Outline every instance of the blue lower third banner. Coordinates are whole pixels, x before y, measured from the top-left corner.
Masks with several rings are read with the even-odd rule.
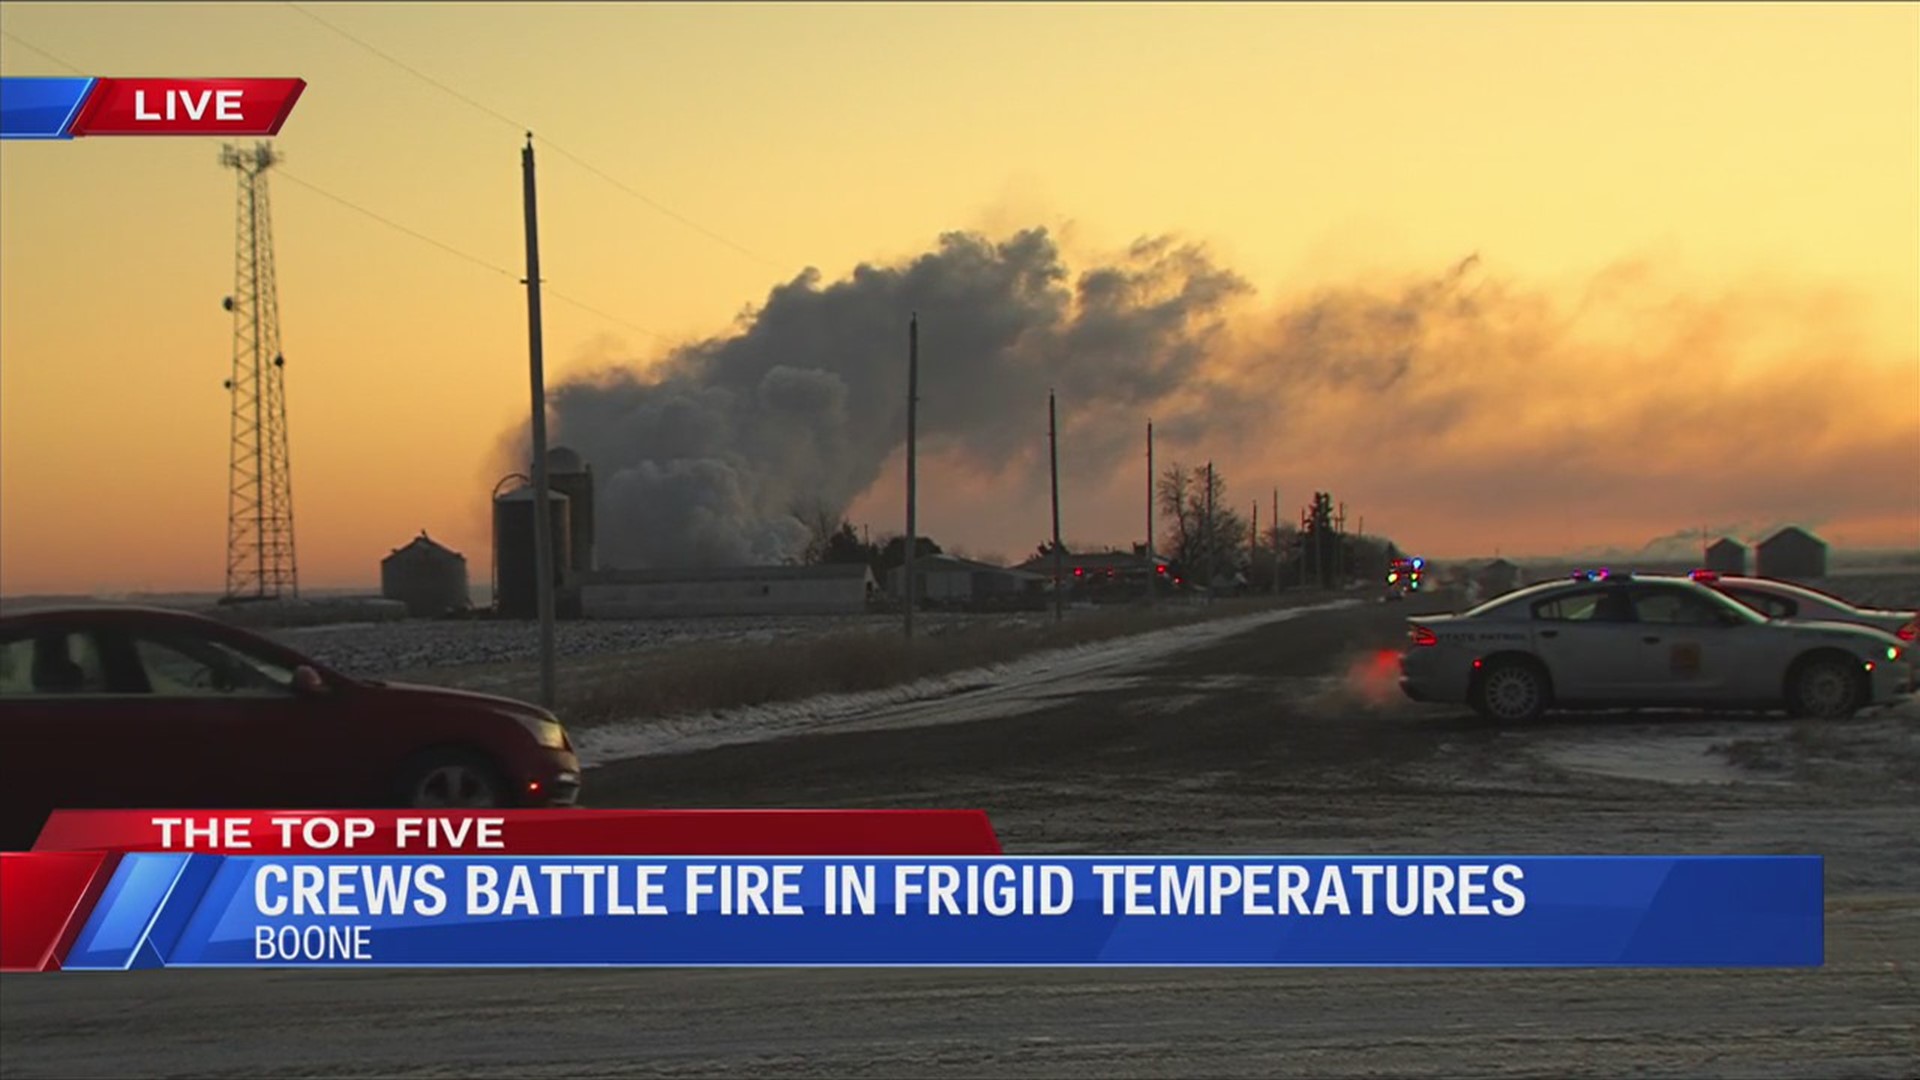
[[[579,857],[242,857],[162,853],[124,856],[63,961],[67,970],[165,967],[858,966],[1713,966],[1819,966],[1824,948],[1823,867],[1820,857],[1451,857],[1337,858],[1063,857],[826,859]]]

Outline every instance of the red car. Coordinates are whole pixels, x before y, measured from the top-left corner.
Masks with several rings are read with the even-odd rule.
[[[0,848],[27,848],[53,808],[152,808],[517,807],[571,805],[578,797],[581,770],[566,731],[550,712],[522,702],[465,692],[364,680],[333,671],[279,644],[216,620],[172,609],[81,607],[0,616]]]

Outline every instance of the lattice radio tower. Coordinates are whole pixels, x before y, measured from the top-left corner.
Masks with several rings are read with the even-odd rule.
[[[234,316],[232,375],[225,385],[232,395],[228,539],[225,602],[298,597],[284,385],[266,172],[281,159],[268,143],[260,142],[248,150],[229,144],[222,148],[220,164],[238,171],[236,268],[235,291],[224,303]]]

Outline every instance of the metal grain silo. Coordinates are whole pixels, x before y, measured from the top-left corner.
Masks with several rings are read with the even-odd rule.
[[[466,610],[471,604],[467,564],[464,556],[434,541],[422,530],[419,536],[406,545],[393,550],[381,563],[382,597],[405,602],[409,616],[435,617]]]
[[[496,496],[493,507],[494,544],[497,576],[495,602],[500,615],[516,618],[537,618],[537,553],[534,511],[535,493],[529,484]],[[567,553],[571,550],[568,498],[558,491],[549,491],[549,509],[554,554],[554,586],[557,592],[564,588],[569,576]]]
[[[563,447],[553,447],[548,454],[549,485],[552,491],[566,496],[568,501],[569,543],[563,547],[556,544],[556,552],[565,552],[565,560],[575,577],[596,570],[594,506],[594,484],[591,469],[574,450]]]

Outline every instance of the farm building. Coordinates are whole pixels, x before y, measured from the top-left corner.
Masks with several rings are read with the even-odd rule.
[[[1827,568],[1827,544],[1814,535],[1796,526],[1788,526],[1759,544],[1756,553],[1756,571],[1759,576],[1781,579],[1812,579],[1825,577]]]
[[[1156,576],[1165,573],[1168,563],[1165,558],[1140,552],[1109,551],[1097,553],[1064,553],[1061,562],[1061,572],[1064,583],[1076,592],[1120,586],[1127,586],[1144,592],[1147,582]],[[1036,574],[1051,583],[1054,570],[1054,560],[1051,554],[1038,554],[1021,564],[1020,570]]]
[[[464,556],[434,541],[423,531],[405,546],[393,550],[381,563],[382,598],[404,602],[409,615],[417,617],[435,617],[467,609],[470,605],[468,570]]]
[[[537,615],[538,584],[535,494],[532,486],[523,486],[495,497],[493,504],[495,567],[495,601],[500,615],[511,618],[533,618]],[[548,508],[553,558],[553,575],[557,607],[565,607],[571,576],[567,553],[572,550],[570,523],[570,500],[556,490],[549,490]]]
[[[924,604],[952,606],[1006,602],[1043,591],[1051,576],[1018,569],[998,566],[946,554],[916,558],[914,567],[917,584],[916,594]],[[904,568],[897,567],[888,572],[888,592],[897,598],[904,595]]]
[[[1724,574],[1743,575],[1747,572],[1748,552],[1746,546],[1735,540],[1723,537],[1708,547],[1705,552],[1705,569]]]
[[[872,573],[865,564],[828,564],[807,566],[750,566],[692,569],[600,570],[582,576],[578,587],[581,611],[588,618],[637,618],[711,615],[856,614],[866,611],[870,595],[878,589]]]

